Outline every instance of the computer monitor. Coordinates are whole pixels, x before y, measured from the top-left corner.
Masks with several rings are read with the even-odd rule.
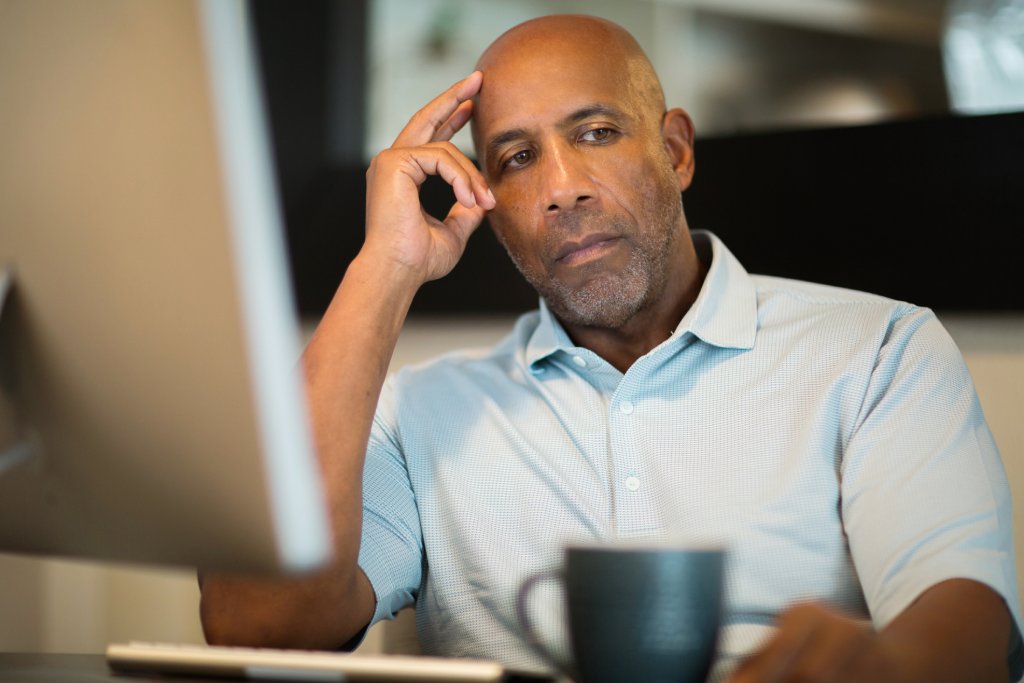
[[[299,340],[259,89],[244,6],[240,0],[101,0],[4,0],[0,5],[0,447],[0,551],[59,555],[261,572],[305,571],[329,559],[331,539],[304,403],[298,358]]]

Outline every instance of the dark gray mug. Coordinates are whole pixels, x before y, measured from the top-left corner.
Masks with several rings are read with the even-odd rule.
[[[568,546],[562,571],[533,574],[521,585],[517,599],[517,617],[527,638],[540,653],[574,679],[586,683],[619,683],[627,681],[686,683],[704,683],[714,660],[723,605],[724,551],[720,549],[702,549],[626,546]],[[553,575],[563,579],[574,663],[567,671],[541,644],[532,626],[527,607],[528,594],[537,583]]]

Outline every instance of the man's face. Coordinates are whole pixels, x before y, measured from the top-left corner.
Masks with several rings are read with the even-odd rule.
[[[661,112],[638,86],[625,62],[601,47],[567,43],[552,51],[550,42],[508,50],[483,64],[484,80],[475,115],[475,136],[484,173],[498,202],[488,219],[523,276],[537,289],[560,320],[571,325],[617,328],[658,299],[678,262],[675,245],[685,227],[680,196],[681,187],[661,135]]]

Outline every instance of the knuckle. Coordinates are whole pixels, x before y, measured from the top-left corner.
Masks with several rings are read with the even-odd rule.
[[[393,149],[386,149],[379,152],[372,158],[368,167],[368,172],[373,170],[382,165],[386,165],[387,161],[393,154]]]
[[[457,147],[446,141],[435,141],[427,144],[427,146],[455,160],[457,159],[460,153]]]
[[[378,163],[379,155],[372,158],[365,172],[365,177],[368,179],[372,178],[375,175]]]
[[[392,166],[396,157],[396,150],[392,149],[386,149],[379,152],[373,157],[368,165],[365,175],[368,180],[378,176]]]

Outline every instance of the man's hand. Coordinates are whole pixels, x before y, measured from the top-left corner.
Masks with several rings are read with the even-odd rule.
[[[367,173],[367,203],[366,236],[362,254],[408,271],[418,283],[442,277],[451,271],[463,253],[468,238],[483,220],[486,211],[494,207],[495,201],[481,173],[449,140],[472,117],[472,98],[480,89],[483,74],[475,72],[454,85],[415,114],[389,149],[383,151],[373,160]],[[440,176],[453,188],[457,200],[443,222],[427,214],[419,201],[419,188],[430,174]]]
[[[765,647],[745,661],[736,671],[729,683],[781,683],[785,681],[816,682],[843,682],[868,681],[875,683],[894,681],[894,665],[870,625],[838,614],[817,603],[806,603],[792,607],[780,616],[777,623],[778,631]]]
[[[1010,614],[1003,599],[991,588],[972,580],[952,579],[937,584],[923,593],[882,631],[875,632],[870,626],[842,615],[821,604],[811,603],[799,604],[782,613],[777,621],[778,630],[765,646],[738,667],[728,683],[981,683],[1005,683],[1009,678],[1007,664],[1011,627]]]

